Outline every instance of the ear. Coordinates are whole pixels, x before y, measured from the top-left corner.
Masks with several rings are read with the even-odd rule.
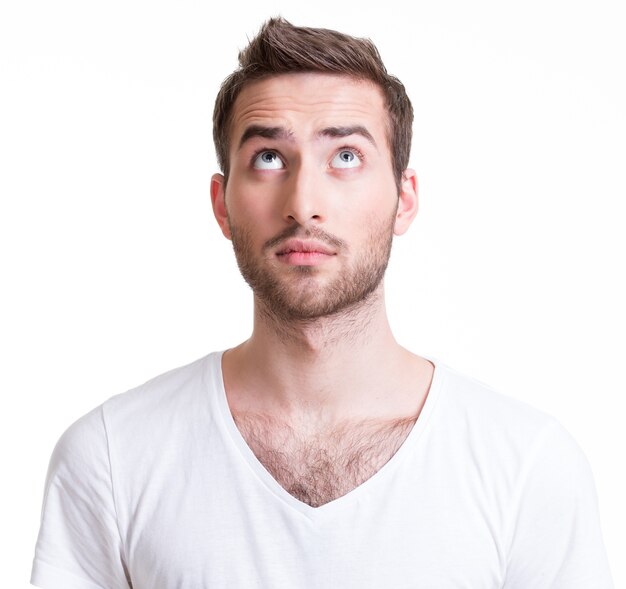
[[[216,173],[211,177],[210,190],[213,211],[218,224],[222,232],[227,239],[231,240],[231,235],[226,206],[225,203],[225,182],[223,174]]]
[[[403,175],[394,230],[394,235],[402,235],[407,231],[418,211],[418,185],[416,172],[411,169],[406,169]]]

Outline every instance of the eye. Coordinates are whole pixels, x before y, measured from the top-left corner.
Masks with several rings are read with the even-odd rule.
[[[253,158],[253,167],[257,169],[270,170],[275,169],[279,169],[284,168],[284,164],[276,152],[272,151],[263,151]]]
[[[331,162],[331,166],[334,168],[354,168],[360,166],[362,162],[362,157],[359,153],[352,149],[342,149],[335,155]]]

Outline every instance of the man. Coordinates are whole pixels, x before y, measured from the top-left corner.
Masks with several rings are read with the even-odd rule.
[[[232,241],[239,268],[255,294],[253,336],[236,348],[212,354],[111,399],[72,425],[60,440],[51,459],[32,582],[44,588],[355,588],[606,588],[612,586],[601,537],[593,481],[586,461],[575,443],[554,419],[494,392],[435,361],[416,356],[395,343],[385,312],[383,278],[394,235],[404,234],[418,211],[416,173],[407,168],[411,138],[412,108],[401,83],[387,73],[373,44],[329,30],[297,28],[280,19],[271,19],[240,55],[240,68],[223,83],[214,108],[214,138],[222,172],[211,180],[212,207],[223,234]]]

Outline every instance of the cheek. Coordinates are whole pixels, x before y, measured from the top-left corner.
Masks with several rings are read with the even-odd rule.
[[[374,178],[355,192],[352,198],[345,200],[342,207],[342,218],[352,226],[366,232],[372,228],[388,224],[395,215],[398,209],[399,201],[396,184],[387,177]]]
[[[227,186],[225,198],[228,215],[232,224],[239,224],[253,227],[256,226],[267,226],[273,215],[273,199],[261,189],[247,189],[238,183]]]
[[[379,204],[378,208],[375,212],[368,215],[362,220],[362,229],[361,233],[365,243],[379,241],[381,240],[386,241],[393,235],[398,202],[397,197],[391,205],[387,202]]]

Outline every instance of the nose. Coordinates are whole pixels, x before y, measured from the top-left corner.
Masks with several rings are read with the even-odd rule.
[[[285,192],[283,202],[283,217],[289,224],[296,223],[300,225],[305,225],[312,222],[319,223],[325,220],[324,202],[322,173],[312,163],[301,160],[298,165],[293,168],[287,181],[284,186]]]

